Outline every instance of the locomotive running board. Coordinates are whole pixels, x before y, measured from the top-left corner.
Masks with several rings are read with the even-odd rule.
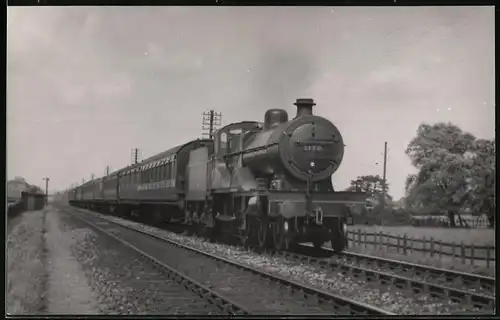
[[[312,193],[313,203],[326,203],[349,204],[364,204],[366,200],[369,196],[367,193],[359,192],[344,192],[316,193]],[[306,201],[306,197],[304,192],[270,192],[268,195],[268,200],[273,201],[304,202]]]

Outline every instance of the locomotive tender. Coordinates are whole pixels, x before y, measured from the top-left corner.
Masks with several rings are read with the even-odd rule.
[[[346,215],[350,204],[364,204],[368,194],[357,192],[339,192],[334,190],[331,177],[343,160],[344,146],[342,137],[336,126],[328,120],[312,114],[314,99],[296,99],[297,113],[294,119],[289,121],[287,111],[280,109],[270,109],[265,113],[264,122],[245,121],[227,125],[214,133],[213,139],[197,139],[175,147],[101,178],[90,181],[70,191],[69,202],[73,205],[112,212],[122,216],[139,215],[155,222],[179,222],[191,226],[195,233],[211,238],[223,234],[232,234],[238,236],[243,244],[263,248],[271,246],[278,250],[287,250],[299,242],[311,242],[318,248],[329,240],[334,251],[343,251],[347,246]]]

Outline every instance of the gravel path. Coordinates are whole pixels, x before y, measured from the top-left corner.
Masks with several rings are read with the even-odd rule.
[[[45,270],[44,241],[44,223],[45,211],[36,211],[34,212],[28,212],[16,217],[17,222],[7,225],[10,229],[7,236],[6,247],[7,286],[6,309],[7,314],[15,315],[38,314],[45,313],[45,306],[44,302],[45,294],[45,278],[46,274]]]
[[[335,293],[349,298],[376,306],[398,314],[439,314],[462,313],[468,311],[478,311],[450,301],[434,300],[425,294],[418,294],[410,295],[394,288],[377,284],[371,284],[362,280],[334,273],[328,269],[324,269],[305,263],[298,264],[296,260],[291,260],[284,257],[272,257],[251,252],[222,244],[213,244],[194,237],[187,237],[175,234],[145,225],[113,217],[107,217],[111,219],[126,225],[139,226],[144,230],[153,234],[170,238],[192,246],[199,249],[231,259],[250,266],[261,268],[267,271]]]
[[[48,254],[46,259],[47,263],[48,281],[47,312],[53,314],[100,314],[96,296],[89,285],[86,277],[81,267],[71,253],[71,247],[76,244],[85,236],[85,230],[76,229],[63,232],[59,215],[56,211],[52,210],[47,212],[46,221],[46,231],[45,238]]]
[[[72,235],[61,231],[57,212],[50,207],[40,211],[28,211],[17,217],[18,221],[12,225],[7,237],[7,313],[15,315],[36,314],[96,314],[100,313],[95,297],[81,268],[70,253],[70,247],[77,239]]]

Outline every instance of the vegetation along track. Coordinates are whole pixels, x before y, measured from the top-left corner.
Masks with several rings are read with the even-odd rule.
[[[69,212],[98,229],[125,243],[157,265],[167,270],[185,282],[190,283],[193,290],[201,291],[203,296],[208,295],[224,309],[234,313],[239,312],[255,314],[361,314],[394,315],[382,309],[345,298],[279,277],[184,245],[169,239],[162,238],[124,225],[113,222],[108,219],[75,210]]]
[[[327,259],[308,256],[295,253],[284,252],[280,253],[291,258],[317,265],[323,268],[327,268],[335,272],[339,272],[356,277],[362,277],[369,281],[377,281],[383,284],[392,285],[411,294],[416,293],[428,294],[436,299],[448,299],[454,302],[482,311],[493,310],[495,303],[495,278],[420,265],[406,262],[349,252],[337,253],[333,254],[332,250],[326,249],[325,256],[333,256]],[[310,245],[300,245],[307,248],[312,249]]]

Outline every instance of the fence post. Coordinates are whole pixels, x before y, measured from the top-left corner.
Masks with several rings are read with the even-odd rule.
[[[399,255],[400,249],[400,237],[398,234],[397,239],[396,253],[398,253]]]
[[[488,247],[486,250],[486,263],[488,270],[490,267],[490,261],[491,257],[490,254],[490,250]]]
[[[443,243],[442,241],[438,241],[439,245],[439,259],[442,260],[443,256]]]
[[[426,246],[427,240],[425,236],[422,239],[422,252],[424,255],[427,251],[426,250]]]
[[[471,244],[470,246],[471,250],[470,263],[472,265],[474,265],[475,255],[475,249],[474,244]]]
[[[405,233],[403,237],[403,252],[406,256],[407,254],[407,246],[408,248],[407,241],[407,234]]]
[[[368,232],[363,230],[363,235],[364,247],[366,250],[367,246],[367,241],[368,243],[367,238],[367,234]]]
[[[434,241],[433,237],[430,237],[430,253],[431,257],[433,257],[435,252],[434,251]]]
[[[386,241],[384,242],[385,235],[381,230],[380,232],[380,236],[382,248],[384,248],[387,252],[388,247],[387,249]]]
[[[456,246],[457,246],[455,242],[453,242],[451,243],[452,249],[452,256],[454,260],[456,258],[456,254],[455,252]]]
[[[465,247],[463,241],[461,243],[461,256],[462,264],[465,264]]]

